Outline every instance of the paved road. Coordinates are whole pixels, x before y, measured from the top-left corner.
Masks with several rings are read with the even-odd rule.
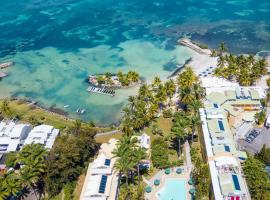
[[[106,132],[98,133],[97,133],[95,137],[105,136],[112,135],[113,135],[120,132],[120,130],[115,130]]]

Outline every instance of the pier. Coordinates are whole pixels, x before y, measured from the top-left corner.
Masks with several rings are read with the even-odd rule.
[[[115,96],[115,91],[112,89],[108,89],[105,87],[101,88],[92,86],[89,86],[87,90],[88,92],[102,94],[111,96]]]
[[[189,39],[185,38],[182,38],[178,40],[178,43],[191,49],[195,51],[200,54],[201,54],[209,55],[210,56],[212,52],[211,51],[210,49],[203,49],[199,47],[199,46],[195,44]]]

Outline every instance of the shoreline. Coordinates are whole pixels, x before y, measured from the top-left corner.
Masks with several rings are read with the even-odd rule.
[[[179,74],[180,72],[181,74],[181,72],[188,64],[192,62],[192,57],[191,57],[185,61],[183,65],[180,66],[176,69],[175,69],[173,73],[166,78],[169,79],[173,78]]]

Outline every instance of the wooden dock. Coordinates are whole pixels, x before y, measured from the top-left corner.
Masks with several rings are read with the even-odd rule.
[[[88,92],[102,94],[111,96],[115,96],[115,91],[113,89],[109,89],[105,87],[101,88],[92,86],[89,86],[87,90]]]

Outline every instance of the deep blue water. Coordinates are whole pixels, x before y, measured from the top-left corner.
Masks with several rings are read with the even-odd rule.
[[[119,120],[119,112],[126,101],[125,97],[113,101],[106,97],[89,97],[85,90],[84,78],[90,73],[100,73],[110,70],[122,70],[134,68],[147,78],[157,75],[164,77],[175,68],[168,64],[178,55],[178,62],[182,62],[190,56],[185,50],[180,50],[182,54],[175,52],[177,39],[182,36],[188,36],[196,41],[204,43],[213,48],[217,47],[220,42],[226,42],[233,53],[255,53],[262,50],[270,50],[270,2],[266,0],[162,0],[155,1],[145,0],[105,0],[101,1],[93,0],[17,0],[13,1],[7,0],[1,0],[0,13],[0,60],[15,60],[17,64],[12,70],[13,75],[0,82],[0,95],[19,96],[36,99],[46,106],[56,105],[61,108],[65,104],[72,105],[69,111],[71,115],[78,106],[86,107],[88,111],[86,115],[82,117],[86,120],[90,119],[100,123],[110,123]],[[81,87],[83,91],[77,91]]]

